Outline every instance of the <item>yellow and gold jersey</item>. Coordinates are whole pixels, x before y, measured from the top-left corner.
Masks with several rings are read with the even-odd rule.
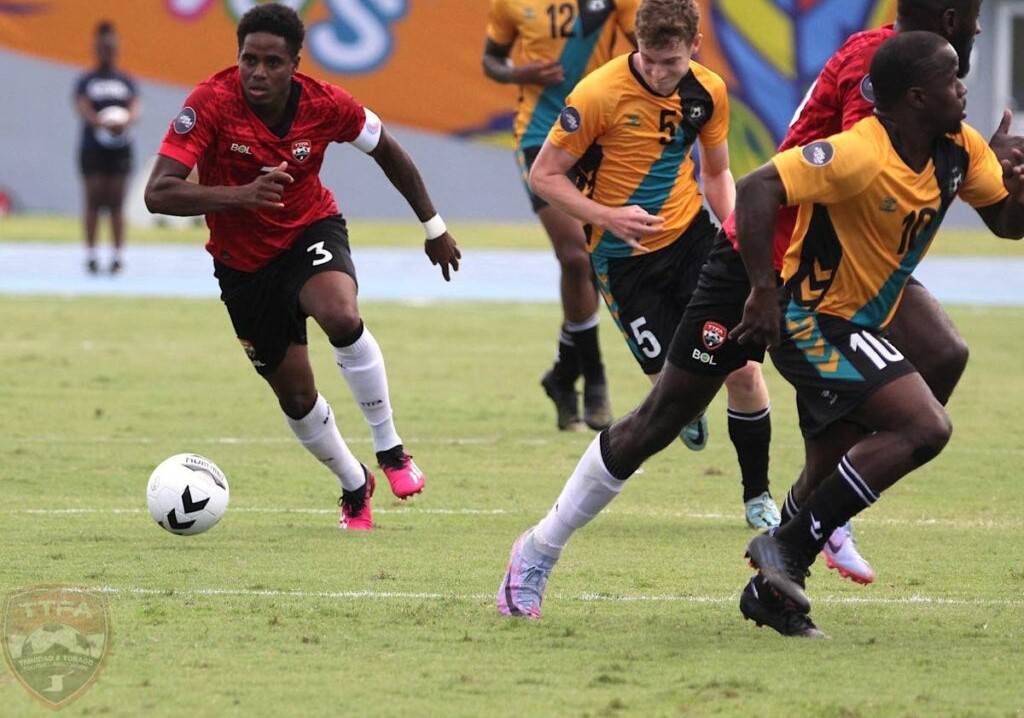
[[[963,124],[962,131],[939,139],[928,165],[919,174],[906,165],[894,147],[887,131],[876,117],[867,117],[846,132],[807,145],[786,150],[773,159],[786,190],[788,204],[800,204],[792,241],[784,259],[783,276],[794,309],[838,316],[859,325],[876,329],[886,326],[895,311],[911,273],[925,255],[952,200],[958,195],[975,208],[993,205],[1007,196],[1000,165],[984,139],[972,128]]]
[[[548,138],[554,145],[581,159],[576,166],[584,183],[581,189],[594,201],[610,207],[637,205],[665,219],[662,230],[640,240],[650,250],[662,249],[678,239],[701,208],[703,199],[694,176],[694,163],[691,156],[693,144],[699,138],[704,147],[713,148],[728,140],[729,110],[726,87],[721,77],[694,61],[672,96],[662,96],[650,89],[634,65],[635,54],[616,58],[581,81],[566,100],[566,105]],[[600,226],[588,227],[588,250],[602,256],[630,256],[638,251]]]
[[[491,0],[486,36],[498,45],[507,46],[519,41],[517,60],[521,62],[558,60],[565,70],[564,80],[560,84],[547,87],[532,85],[520,86],[514,130],[518,145],[522,147],[540,147],[563,106],[566,95],[588,73],[606,63],[615,54],[616,28],[627,34],[634,33],[638,0]]]

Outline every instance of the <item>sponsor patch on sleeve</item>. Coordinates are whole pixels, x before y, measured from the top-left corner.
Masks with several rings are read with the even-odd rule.
[[[566,106],[559,115],[559,124],[564,131],[571,133],[580,129],[581,123],[581,117],[579,111],[575,108],[571,106]]]
[[[186,134],[194,128],[196,123],[196,114],[193,108],[189,106],[183,107],[174,120],[173,124],[173,128],[176,133],[181,135]]]
[[[834,157],[835,153],[834,145],[827,141],[816,141],[805,146],[801,151],[803,159],[811,165],[820,167],[829,164]]]
[[[863,98],[869,102],[874,103],[875,97],[871,80],[869,74],[866,74],[860,84],[860,91]]]

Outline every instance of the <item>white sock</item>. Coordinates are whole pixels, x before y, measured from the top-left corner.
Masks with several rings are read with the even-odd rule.
[[[600,313],[595,311],[595,314],[588,318],[580,322],[573,322],[566,320],[564,324],[567,332],[571,333],[584,331],[599,325]]]
[[[318,395],[316,402],[310,412],[303,419],[296,420],[285,415],[287,423],[303,446],[335,474],[344,490],[353,491],[364,485],[366,479],[362,466],[346,445],[337,427],[331,407],[322,395]]]
[[[600,440],[599,434],[588,447],[551,510],[533,530],[533,537],[537,550],[553,558],[558,558],[574,531],[584,526],[611,502],[621,491],[625,483],[617,479],[608,472],[601,457]]]
[[[377,342],[364,324],[363,334],[353,344],[343,347],[334,347],[336,361],[372,433],[375,451],[384,451],[402,443],[393,422],[383,355]]]

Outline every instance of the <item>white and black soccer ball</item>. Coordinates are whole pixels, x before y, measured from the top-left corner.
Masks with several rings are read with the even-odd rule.
[[[213,461],[197,454],[181,453],[170,457],[159,464],[150,475],[147,487],[147,501],[150,514],[161,527],[174,534],[191,535],[202,533],[216,525],[227,509],[229,498],[229,487],[225,475]]]

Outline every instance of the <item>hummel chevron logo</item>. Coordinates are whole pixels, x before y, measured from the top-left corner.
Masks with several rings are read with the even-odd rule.
[[[810,514],[810,530],[812,537],[816,540],[820,540],[823,535],[821,531],[821,523],[815,518],[813,514]]]

